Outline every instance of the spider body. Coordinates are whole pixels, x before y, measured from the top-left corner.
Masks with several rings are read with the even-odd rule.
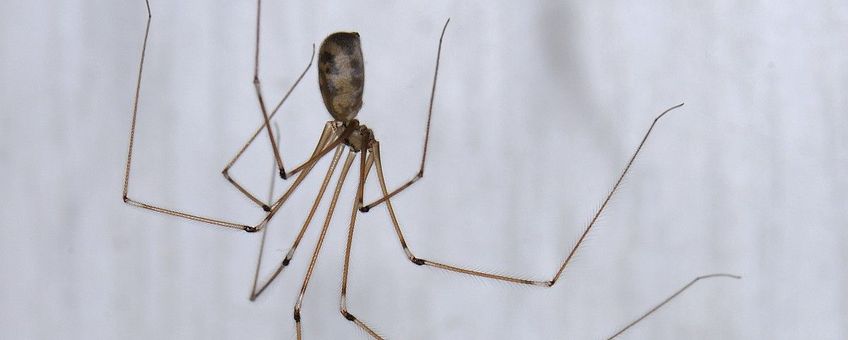
[[[322,42],[319,52],[318,66],[319,74],[319,86],[325,106],[335,120],[347,123],[354,119],[362,106],[362,99],[364,87],[364,65],[359,34],[355,32],[338,32],[330,35]]]

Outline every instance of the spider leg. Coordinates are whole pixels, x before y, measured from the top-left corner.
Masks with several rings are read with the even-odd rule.
[[[737,279],[741,279],[741,277],[736,275],[720,273],[698,276],[676,291],[668,297],[650,309],[608,338],[608,340],[615,338],[646,318],[653,313],[672,300],[699,281],[703,279],[722,277]]]
[[[269,115],[262,92],[261,82],[259,76],[259,63],[260,41],[261,13],[261,0],[257,0],[256,21],[255,33],[254,68],[253,82],[254,88],[260,108],[262,114],[264,119],[264,128],[266,129],[274,154],[275,159],[279,169],[279,173],[283,180],[287,178],[282,158],[279,151],[278,146],[271,128]]]
[[[388,192],[384,192],[382,197],[358,209],[362,212],[367,212],[372,208],[382,203],[406,189],[423,177],[426,158],[428,147],[433,105],[437,81],[442,43],[445,32],[450,20],[449,18],[445,23],[439,39],[436,62],[433,79],[428,109],[424,143],[419,171],[409,180],[389,193]]]
[[[261,231],[279,208],[300,184],[318,160],[328,153],[329,149],[324,149],[301,166],[302,172],[289,187],[283,196],[277,200],[263,220],[257,224],[252,226],[248,224],[234,222],[192,214],[143,202],[129,197],[129,189],[133,151],[138,113],[138,108],[141,92],[143,69],[148,43],[152,17],[151,7],[148,0],[145,0],[147,19],[138,70],[138,74],[132,108],[130,133],[122,195],[122,200],[129,205],[173,216],[195,221],[228,228],[239,229],[250,232]],[[353,129],[347,129],[337,140],[329,144],[328,148],[337,146],[351,133]]]
[[[267,229],[263,229],[263,234],[260,243],[258,258],[250,298],[252,302],[265,290],[290,263],[296,250],[300,243],[314,216],[318,206],[326,190],[335,167],[330,167],[327,172],[317,195],[306,219],[285,257],[278,266],[270,277],[258,288],[258,276],[261,265]],[[342,147],[337,147],[336,152],[332,159],[336,160],[341,156]],[[273,176],[276,177],[276,169]],[[319,148],[316,148],[316,154]]]
[[[147,48],[152,18],[152,15],[149,1],[146,0],[147,19],[140,60],[132,110],[131,127],[123,187],[122,199],[125,203],[150,210],[192,220],[224,227],[237,229],[248,230],[249,226],[241,224],[189,214],[144,203],[129,198],[129,181],[131,170],[132,157],[135,138],[135,132],[140,94],[142,81],[143,69]]]
[[[244,145],[240,149],[236,154],[227,164],[222,171],[222,174],[228,182],[234,186],[248,198],[268,211],[270,208],[258,199],[258,198],[243,187],[233,178],[229,174],[230,169],[240,158],[247,149],[254,141],[261,132],[266,126],[264,119],[263,122],[255,131]],[[308,64],[300,75],[292,85],[268,117],[270,119],[274,117],[283,104],[311,67],[315,53],[315,48],[313,44],[312,55]],[[286,178],[292,175],[289,173]],[[279,138],[277,138],[277,143],[279,143]],[[275,162],[275,169],[277,166]]]
[[[347,176],[356,154],[350,150],[343,166],[334,191],[322,229],[314,250],[299,294],[294,309],[294,315],[297,337],[298,340],[302,339],[301,310],[305,293],[310,279],[314,270],[319,254],[335,209],[336,204],[344,182]],[[338,151],[331,164],[331,169],[335,169],[340,155]]]
[[[483,277],[515,283],[542,286],[549,286],[549,281],[535,281],[501,275],[487,273],[485,272],[466,269],[448,265],[416,257],[410,249],[406,241],[395,213],[390,199],[386,199],[385,203],[388,213],[394,227],[395,232],[408,259],[416,265],[425,265],[465,274]],[[382,191],[384,195],[388,192],[384,177],[380,152],[379,142],[375,142],[371,149],[374,156],[378,180]]]
[[[556,283],[594,225],[625,177],[659,119],[670,111],[684,105],[680,104],[666,110],[655,118],[612,188],[602,204],[575,244],[568,253],[561,265],[553,277],[546,281],[532,280],[480,271],[473,270],[416,257],[409,247],[405,239],[390,200],[384,178],[380,153],[379,143],[375,142],[371,149],[374,156],[378,179],[382,192],[386,197],[385,201],[387,210],[402,248],[408,259],[413,263],[420,266],[427,266],[469,275],[514,283],[544,287],[551,287]],[[633,324],[637,323],[683,292],[696,282],[703,278],[724,277],[738,278],[738,276],[727,274],[712,274],[697,278],[690,284],[681,289],[665,301],[656,306],[638,319]],[[632,324],[619,331],[622,332],[629,328]]]
[[[237,154],[222,171],[224,178],[248,198],[255,203],[260,206],[266,211],[270,211],[271,209],[270,203],[266,204],[238,183],[229,173],[230,168],[235,164],[262,129],[261,126],[254,134],[251,139],[247,142]],[[321,135],[316,149],[313,153],[314,156],[319,154],[319,150],[323,151],[323,147],[327,144],[329,138],[335,134],[335,125],[331,122],[327,122]],[[276,139],[279,140],[279,133]]]
[[[410,261],[418,265],[427,265],[451,271],[499,280],[516,283],[540,286],[552,286],[559,278],[591,230],[619,187],[648,138],[659,119],[670,111],[684,105],[679,104],[664,111],[655,118],[612,188],[599,208],[575,244],[571,249],[552,279],[547,281],[538,281],[522,279],[509,276],[499,275],[478,271],[470,270],[415,257],[407,245],[391,204],[384,178],[380,150],[379,142],[375,142],[371,148],[374,155],[378,179],[383,193],[387,199],[385,200],[387,209],[402,247]]]
[[[344,264],[340,297],[340,312],[344,318],[354,323],[370,335],[375,339],[384,339],[370,327],[361,320],[348,311],[347,302],[347,289],[351,249],[358,209],[362,206],[362,199],[366,178],[373,164],[373,154],[369,155],[366,161],[366,151],[363,150],[360,160],[360,167],[359,182],[356,196],[351,213],[348,231],[344,260]]]

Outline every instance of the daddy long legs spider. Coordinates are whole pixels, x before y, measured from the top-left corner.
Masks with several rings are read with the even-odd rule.
[[[165,214],[232,229],[262,233],[259,255],[250,300],[255,300],[289,265],[323,198],[337,169],[341,166],[320,233],[307,268],[293,312],[297,338],[303,338],[301,311],[306,292],[340,197],[342,187],[353,168],[354,163],[358,163],[356,189],[353,206],[350,212],[344,257],[339,312],[344,317],[378,340],[383,338],[361,319],[356,317],[348,308],[347,299],[351,249],[358,215],[379,206],[384,206],[402,251],[410,262],[418,266],[427,266],[456,273],[517,284],[549,288],[557,283],[614,195],[660,119],[683,104],[673,106],[655,117],[601,205],[596,211],[572,247],[565,252],[563,260],[548,280],[534,280],[482,271],[435,261],[416,255],[404,237],[402,226],[392,204],[391,199],[411,186],[424,176],[442,44],[450,20],[446,21],[440,33],[429,103],[423,148],[419,169],[412,178],[391,190],[385,180],[379,142],[375,133],[356,118],[361,108],[364,88],[364,63],[359,33],[341,32],[330,34],[322,43],[318,51],[318,70],[319,86],[325,106],[333,119],[327,122],[311,156],[288,171],[278,146],[279,132],[273,133],[271,119],[311,67],[315,54],[315,47],[309,63],[274,109],[269,109],[264,98],[258,71],[261,6],[261,0],[257,0],[256,21],[256,34],[253,84],[261,115],[261,124],[222,171],[227,181],[266,212],[265,217],[255,223],[243,223],[193,214],[140,201],[129,196],[129,183],[139,99],[141,95],[142,76],[152,17],[149,1],[145,0],[148,17],[143,40],[134,100],[122,199],[127,204]],[[304,180],[314,169],[316,163],[326,157],[330,157],[330,163],[317,194],[304,222],[284,258],[270,277],[260,284],[258,275],[268,224]],[[292,181],[279,197],[266,203],[258,198],[230,175],[229,170],[261,133],[267,135],[273,154],[274,163],[280,178]],[[702,279],[720,277],[739,278],[734,275],[717,273],[697,277],[610,337],[615,338]],[[381,193],[372,200],[365,200],[365,184],[374,174]]]

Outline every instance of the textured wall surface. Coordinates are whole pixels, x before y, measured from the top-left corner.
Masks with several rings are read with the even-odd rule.
[[[661,121],[618,195],[563,280],[551,289],[504,284],[416,266],[405,259],[382,206],[360,217],[353,250],[350,295],[350,310],[391,339],[584,339],[605,337],[697,275],[715,272],[737,273],[745,278],[704,281],[625,335],[629,339],[848,339],[848,107],[848,4],[842,1],[785,2],[779,5],[717,1],[696,5],[678,1],[616,2],[423,1],[410,4],[378,1],[267,1],[264,5],[260,72],[269,102],[277,102],[308,61],[312,47],[333,31],[359,31],[367,66],[365,101],[360,117],[381,139],[388,183],[398,185],[417,171],[439,31],[449,16],[425,178],[393,201],[413,252],[422,257],[536,279],[549,279],[582,230],[653,118],[665,108],[686,101],[686,105]],[[95,1],[5,1],[0,4],[0,236],[0,339],[294,338],[292,308],[326,211],[324,201],[293,262],[257,302],[247,301],[260,236],[203,225],[127,206],[120,201],[133,95],[146,16],[143,0]],[[252,222],[264,215],[221,178],[220,171],[261,120],[251,86],[255,11],[253,1],[152,1],[153,20],[141,96],[130,196],[209,216]],[[342,259],[353,186],[347,182],[304,302],[305,339],[368,338],[337,313]],[[284,159],[290,164],[308,156],[326,119],[313,68],[279,114]],[[272,222],[261,275],[266,277],[286,252],[318,188],[325,161]],[[254,191],[267,193],[272,161],[264,134],[232,172]],[[376,196],[377,186],[368,184],[365,195]]]

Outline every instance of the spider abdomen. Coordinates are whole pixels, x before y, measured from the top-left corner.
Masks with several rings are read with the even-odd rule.
[[[318,66],[319,74],[319,86],[325,106],[336,121],[348,122],[355,118],[362,105],[362,98],[364,87],[364,65],[359,34],[354,32],[338,32],[330,35],[322,42],[319,52]]]

